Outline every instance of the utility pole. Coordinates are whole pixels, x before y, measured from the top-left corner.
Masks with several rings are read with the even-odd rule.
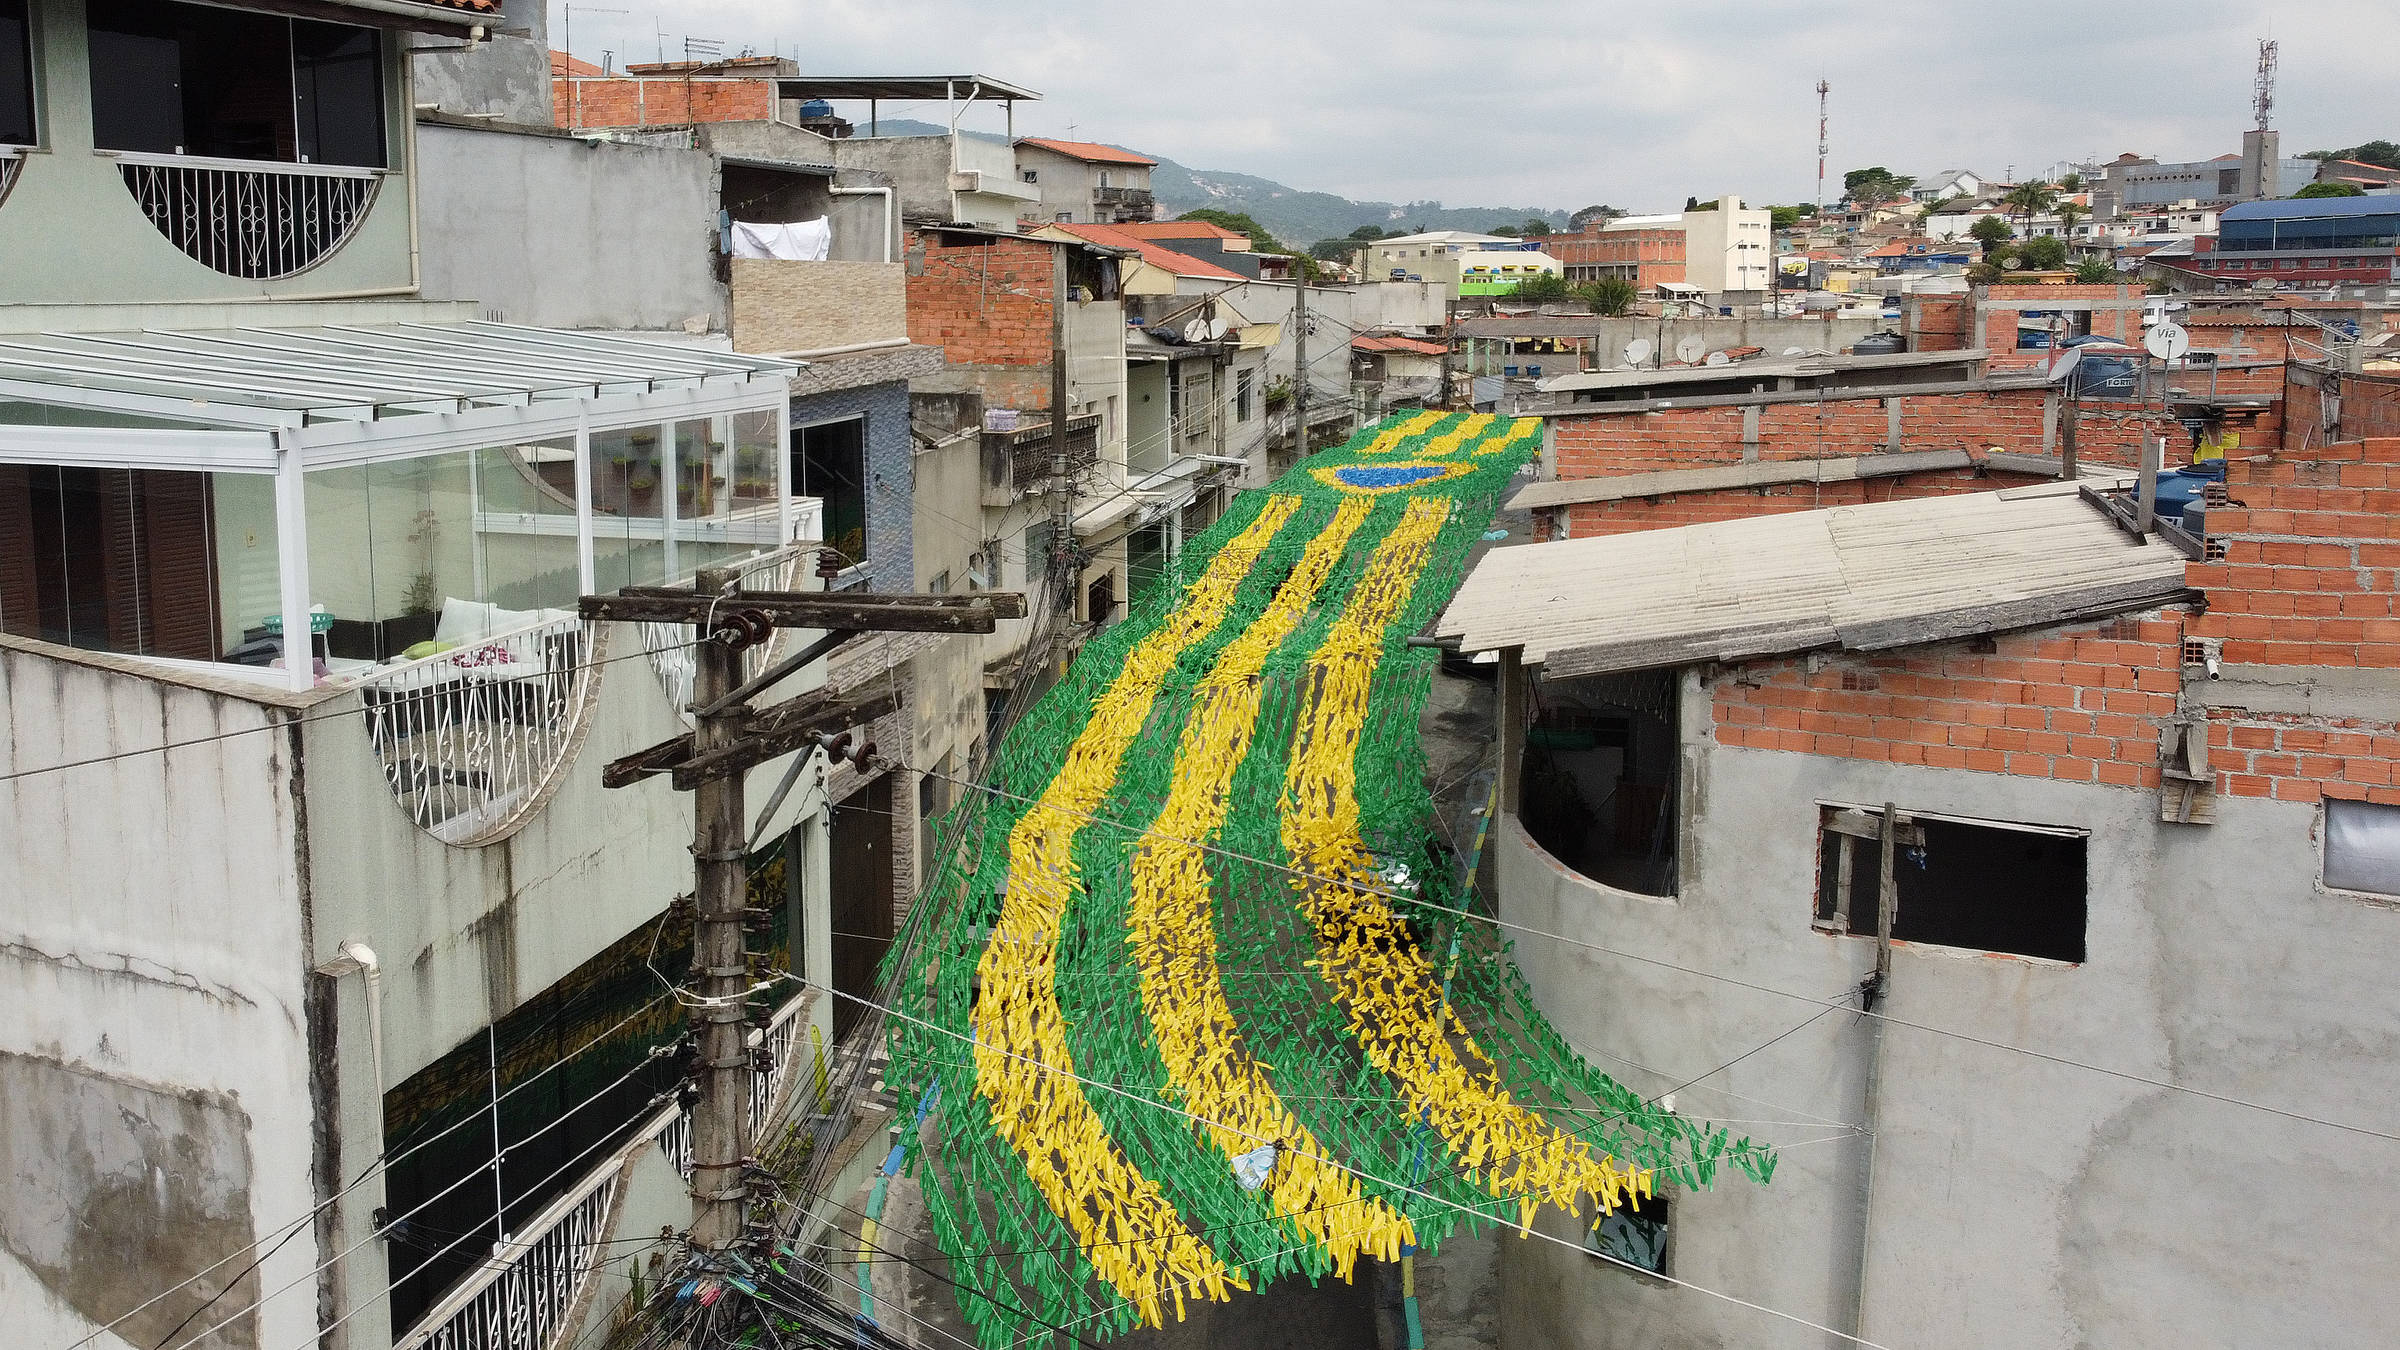
[[[999,618],[1025,615],[1023,594],[1001,592],[940,596],[743,590],[734,568],[698,571],[692,587],[635,587],[579,598],[579,613],[586,620],[693,623],[697,630],[692,731],[611,762],[602,768],[602,786],[616,789],[658,774],[670,774],[675,789],[694,792],[695,924],[692,969],[698,998],[695,1069],[698,1089],[692,1116],[691,1243],[700,1250],[722,1250],[742,1238],[745,1228],[746,1167],[755,1150],[750,1105],[754,1068],[747,1042],[750,972],[744,934],[748,888],[743,777],[749,768],[789,754],[825,750],[835,759],[871,760],[872,744],[852,753],[846,727],[862,725],[895,710],[895,698],[884,693],[846,701],[821,688],[758,711],[748,701],[863,631],[990,633]],[[825,634],[744,681],[741,652],[786,627],[823,629]]]
[[[1070,575],[1069,561],[1072,556],[1073,496],[1070,484],[1070,458],[1068,449],[1069,393],[1069,364],[1067,330],[1068,276],[1067,244],[1061,243],[1053,246],[1051,352],[1051,468],[1052,488],[1051,584],[1058,601],[1052,612],[1062,621],[1072,622],[1078,578]]]
[[[1295,373],[1292,397],[1295,422],[1295,453],[1304,455],[1307,450],[1308,426],[1307,420],[1309,383],[1307,281],[1305,270],[1295,264]]]
[[[1820,108],[1817,149],[1817,182],[1816,205],[1818,215],[1822,216],[1825,206],[1825,186],[1826,164],[1829,147],[1828,132],[1830,84],[1821,78],[1816,87]]]

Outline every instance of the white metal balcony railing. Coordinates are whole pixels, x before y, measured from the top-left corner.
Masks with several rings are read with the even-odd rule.
[[[676,712],[688,723],[693,721],[691,711],[696,664],[691,625],[643,622],[637,626],[651,665]],[[737,565],[744,569],[743,584],[748,589],[793,590],[803,566],[818,550],[814,540],[763,553]],[[798,630],[776,628],[770,641],[743,650],[743,678],[754,678],[789,648]],[[689,576],[679,584],[690,585]]]
[[[0,203],[5,201],[21,170],[22,164],[22,153],[16,147],[0,146]]]
[[[492,843],[514,831],[539,808],[571,759],[591,700],[602,639],[596,627],[568,614],[488,637],[473,638],[446,652],[371,670],[350,680],[361,694],[372,745],[396,800],[416,825],[446,843],[464,846]]]
[[[373,204],[384,170],[111,151],[136,204],[159,232],[185,254],[222,274],[251,279],[274,279],[304,271],[341,247]]]
[[[800,1081],[804,1058],[797,1053],[808,1020],[802,1015],[815,999],[806,993],[779,1007],[765,1032],[755,1034],[770,1056],[771,1070],[752,1075],[749,1100],[749,1129],[753,1138],[784,1112]],[[691,1139],[691,1116],[688,1110],[674,1108],[649,1135],[686,1181],[692,1174]]]

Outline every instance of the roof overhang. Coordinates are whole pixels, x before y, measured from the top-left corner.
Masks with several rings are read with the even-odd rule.
[[[771,408],[787,401],[794,362],[641,339],[490,323],[382,325],[0,334],[0,401],[77,410],[101,428],[0,424],[0,460],[257,472],[277,467],[275,448],[298,448],[310,468],[417,456],[482,443],[575,435],[579,430]]]
[[[939,76],[775,76],[779,97],[790,99],[851,99],[940,100],[971,97],[1004,101],[1040,101],[1039,92],[982,74]]]
[[[504,16],[497,5],[485,10],[474,10],[448,4],[426,3],[419,0],[233,0],[229,7],[265,13],[365,26],[454,35],[480,30],[496,30]]]

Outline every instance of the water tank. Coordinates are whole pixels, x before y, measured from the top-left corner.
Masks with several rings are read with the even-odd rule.
[[[809,99],[802,103],[798,113],[803,120],[828,118],[834,115],[833,105],[823,99]]]

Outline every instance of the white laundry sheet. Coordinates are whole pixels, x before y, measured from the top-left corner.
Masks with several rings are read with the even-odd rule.
[[[817,261],[827,259],[830,242],[830,226],[828,218],[786,223],[732,223],[733,254],[736,258]]]

